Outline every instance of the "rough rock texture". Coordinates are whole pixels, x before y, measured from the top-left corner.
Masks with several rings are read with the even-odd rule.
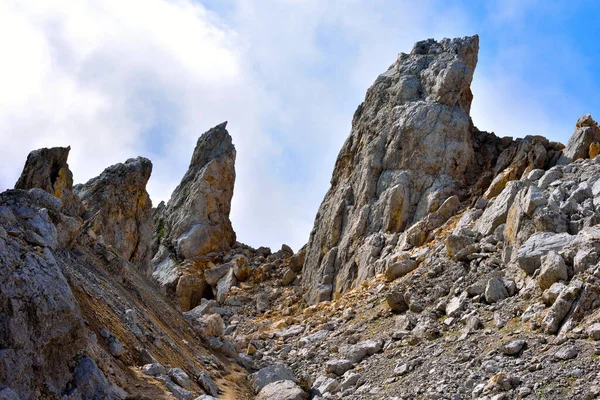
[[[226,129],[226,122],[208,131],[199,138],[191,160],[189,168],[178,187],[174,191],[163,213],[161,221],[164,232],[163,245],[173,247],[180,258],[186,259],[216,251],[228,249],[235,243],[235,235],[229,217],[235,179],[235,160],[236,152],[229,134]]]
[[[53,148],[44,148],[32,151],[28,156],[22,174],[15,185],[15,189],[23,189],[40,188],[62,200],[62,212],[70,216],[81,216],[84,211],[83,206],[79,200],[73,193],[73,177],[67,163],[67,159],[70,151],[70,147],[57,147]]]
[[[318,211],[306,250],[304,287],[308,290],[306,298],[311,303],[334,298],[361,282],[383,272],[389,263],[386,259],[392,253],[421,246],[434,238],[432,234],[459,210],[482,194],[485,200],[493,199],[494,207],[487,209],[476,230],[486,235],[505,222],[517,186],[508,193],[502,192],[509,181],[518,179],[536,168],[546,168],[556,163],[563,146],[536,135],[514,140],[479,131],[472,125],[469,114],[472,97],[470,86],[477,60],[478,36],[439,41],[429,40],[417,43],[410,54],[401,53],[396,62],[376,80],[354,115],[351,133],[338,156],[328,192]]]
[[[244,363],[228,344],[197,334],[180,313],[166,301],[129,260],[123,257],[90,228],[83,230],[72,224],[75,218],[64,214],[63,200],[38,187],[27,190],[9,190],[0,195],[0,398],[31,399],[66,399],[73,400],[141,398],[166,399],[170,394],[192,399],[204,393],[195,377],[201,376],[225,387],[226,396],[243,399],[251,391],[245,381]],[[161,363],[174,367],[155,369],[157,380],[149,380],[134,371],[143,365]],[[126,181],[129,173],[127,166],[119,166],[111,171]],[[206,318],[218,321],[211,333],[217,334],[223,331],[222,319],[214,314]],[[114,224],[115,237],[123,237],[126,225]],[[95,182],[86,189],[107,187]],[[97,200],[102,192],[111,194],[110,190],[93,192]],[[34,176],[30,182],[42,182]],[[106,212],[101,207],[95,215]],[[144,244],[149,244],[148,238],[144,238]]]
[[[585,114],[578,119],[575,130],[568,142],[559,161],[560,164],[567,164],[581,158],[590,158],[590,152],[597,154],[596,149],[600,140],[600,129],[597,122],[592,118],[590,114]]]
[[[222,123],[203,134],[198,140],[188,169],[181,182],[172,194],[168,204],[158,207],[156,219],[156,234],[160,243],[159,249],[152,260],[154,278],[164,289],[176,285],[178,280],[184,273],[179,264],[183,261],[216,252],[227,250],[234,245],[236,237],[229,218],[235,180],[235,161],[236,153],[231,137],[226,129],[226,123]]]
[[[478,36],[437,42],[430,40],[417,43],[410,54],[401,54],[393,65],[377,79],[354,115],[352,131],[337,159],[331,182],[331,187],[319,209],[307,248],[304,270],[309,301],[329,300],[333,293],[343,292],[353,285],[358,277],[364,279],[374,274],[367,272],[369,259],[359,260],[357,256],[358,250],[368,236],[379,232],[394,233],[402,232],[414,222],[435,211],[449,197],[457,193],[473,157],[471,141],[469,113],[472,96],[470,86],[477,60]]]
[[[0,266],[0,303],[0,399],[44,398],[83,399],[137,398],[213,400],[217,397],[241,399],[365,399],[590,399],[599,398],[600,305],[600,157],[592,158],[600,144],[590,143],[587,155],[565,164],[558,163],[564,147],[536,135],[521,139],[499,138],[468,125],[471,160],[462,173],[448,172],[435,147],[437,134],[452,140],[461,130],[449,132],[438,124],[427,130],[427,150],[442,162],[433,173],[427,160],[415,161],[402,151],[405,146],[425,159],[429,157],[413,140],[424,132],[405,122],[422,112],[419,106],[468,117],[467,94],[449,107],[443,82],[455,82],[452,63],[464,59],[461,43],[476,44],[476,37],[450,41],[420,43],[375,84],[357,114],[350,142],[340,157],[330,192],[340,203],[327,198],[317,219],[332,225],[316,226],[308,246],[296,255],[285,245],[277,252],[236,243],[224,249],[185,259],[177,252],[177,240],[161,243],[166,261],[154,271],[159,282],[170,282],[167,299],[90,227],[64,214],[63,200],[39,188],[9,191],[0,195]],[[405,226],[390,230],[384,225],[390,182],[410,189]],[[153,211],[161,225],[153,242],[166,238],[164,203]],[[395,101],[410,95],[411,65],[421,90],[414,101]],[[318,276],[309,261],[322,243]],[[394,181],[397,174],[423,178],[424,182]],[[382,148],[375,145],[382,134],[390,139]],[[400,160],[397,168],[388,168],[389,159]],[[587,116],[577,125],[591,126]],[[330,300],[311,305],[304,300]],[[435,189],[421,191],[430,181]],[[406,155],[412,165],[400,163]],[[360,220],[365,230],[354,229]],[[66,317],[57,323],[57,312]]]
[[[0,385],[8,386],[23,398],[51,398],[62,395],[73,378],[72,366],[84,354],[86,345],[84,324],[78,304],[56,260],[56,252],[58,245],[56,228],[50,218],[47,209],[39,206],[29,192],[17,190],[0,193]],[[83,393],[105,392],[110,388],[103,382],[85,383],[88,387]]]
[[[280,380],[266,385],[259,393],[256,398],[256,400],[303,400],[308,398],[308,395],[296,384],[292,381],[288,380]]]
[[[94,231],[96,235],[101,236],[101,241],[115,249],[120,256],[137,265],[146,275],[150,275],[149,262],[151,257],[150,250],[150,244],[153,232],[153,222],[151,214],[152,203],[146,190],[146,186],[152,171],[152,163],[147,159],[140,157],[107,167],[99,176],[90,180],[86,184],[75,185],[75,192],[80,197],[86,208],[85,218],[88,226]]]

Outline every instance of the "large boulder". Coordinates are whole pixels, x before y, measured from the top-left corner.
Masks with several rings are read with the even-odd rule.
[[[597,122],[593,120],[590,114],[585,114],[578,119],[575,130],[568,142],[559,161],[560,164],[567,164],[581,158],[590,158],[590,148],[594,149],[596,145],[600,142],[600,129]]]
[[[520,268],[524,270],[528,274],[533,274],[541,265],[541,258],[552,250],[557,252],[567,247],[576,237],[567,233],[537,232],[530,237],[519,249],[517,253],[517,261]]]
[[[308,301],[328,300],[335,293],[340,293],[375,274],[369,267],[377,253],[376,249],[365,249],[366,257],[356,257],[356,253],[368,236],[375,232],[398,233],[437,210],[449,198],[458,193],[464,179],[465,172],[473,160],[469,113],[472,96],[470,86],[477,60],[478,36],[436,42],[432,39],[417,43],[410,54],[401,53],[395,63],[384,73],[378,77],[354,115],[351,132],[337,159],[329,190],[319,209],[307,247],[303,283],[308,291]],[[423,234],[415,235],[414,244],[419,245],[427,234],[426,229]],[[329,249],[338,248],[334,259],[328,259]],[[328,284],[329,276],[335,278]]]
[[[255,400],[303,400],[308,398],[308,394],[301,389],[296,383],[290,380],[281,380],[279,381],[273,382],[265,386],[258,394]]]
[[[265,387],[273,382],[282,381],[289,381],[296,382],[296,379],[291,369],[285,365],[281,364],[275,364],[261,369],[253,374],[249,375],[248,379],[255,392],[258,393]]]
[[[74,186],[74,190],[83,202],[86,208],[85,218],[97,235],[101,235],[104,243],[114,248],[120,256],[137,265],[146,275],[150,275],[149,262],[151,257],[150,248],[154,227],[151,213],[152,205],[150,198],[146,190],[146,186],[152,171],[152,164],[147,158],[139,157],[106,168],[99,176],[90,180],[86,183]]]

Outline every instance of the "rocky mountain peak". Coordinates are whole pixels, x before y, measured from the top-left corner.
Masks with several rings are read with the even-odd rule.
[[[173,192],[168,203],[157,209],[157,236],[161,246],[152,261],[154,268],[154,278],[163,286],[171,286],[179,280],[181,273],[178,264],[182,261],[228,249],[235,243],[236,236],[229,218],[235,180],[235,165],[236,151],[224,122],[205,132],[198,140],[191,159],[190,165],[181,182]]]
[[[458,198],[452,196],[460,195],[465,183],[465,172],[473,162],[474,150],[471,141],[471,125],[469,111],[472,97],[470,87],[477,60],[478,36],[436,41],[431,39],[417,43],[410,54],[400,54],[397,60],[386,72],[379,76],[356,111],[351,132],[338,157],[333,174],[331,187],[320,208],[308,243],[305,270],[309,301],[330,299],[333,293],[341,293],[356,283],[380,272],[378,267],[374,267],[371,257],[379,255],[384,246],[397,243],[399,234],[415,222],[438,210],[444,215],[449,215],[459,204]],[[370,250],[357,250],[362,246],[368,246]],[[358,253],[368,254],[359,258]]]
[[[224,122],[199,137],[188,170],[168,201],[152,209],[145,187],[153,168],[149,160],[140,157],[112,166],[87,183],[73,187],[67,161],[68,147],[32,151],[16,188],[0,194],[0,399],[231,399],[474,399],[591,399],[600,397],[596,359],[600,350],[600,129],[589,113],[580,118],[566,147],[538,135],[514,139],[478,130],[469,117],[472,78],[477,59],[478,37],[419,41],[409,54],[400,54],[392,66],[376,79],[354,116],[352,130],[337,159],[330,188],[321,204],[308,243],[295,254],[287,244],[274,252],[268,247],[253,248],[236,241],[229,217],[235,179],[235,149]]]
[[[62,209],[67,215],[78,216],[83,213],[83,208],[80,202],[73,194],[73,175],[68,166],[67,161],[71,146],[65,147],[43,148],[30,152],[28,156],[21,175],[15,185],[15,189],[21,189],[25,190],[35,188],[43,189],[45,191],[62,200]]]
[[[146,190],[146,186],[152,171],[152,163],[148,159],[141,157],[128,159],[125,163],[118,163],[107,168],[97,177],[93,178],[84,184],[76,185],[74,189],[86,207],[85,219],[89,227],[108,245],[112,246],[122,257],[139,266],[149,276],[149,261],[151,255],[149,250],[153,232],[153,220],[151,215],[152,203]]]

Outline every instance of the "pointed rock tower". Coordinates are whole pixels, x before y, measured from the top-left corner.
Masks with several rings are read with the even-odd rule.
[[[43,148],[30,152],[27,158],[22,174],[15,185],[15,189],[21,189],[26,190],[34,188],[39,188],[62,200],[62,205],[61,209],[65,214],[77,217],[83,214],[84,210],[83,206],[79,200],[73,193],[73,176],[67,163],[70,147],[57,147],[53,148]]]
[[[198,140],[188,169],[181,182],[173,192],[167,205],[158,206],[157,215],[157,235],[160,241],[160,247],[152,262],[154,269],[153,277],[163,286],[168,286],[178,282],[180,274],[176,264],[181,261],[228,249],[235,243],[236,236],[229,218],[235,180],[235,165],[236,151],[224,122],[204,133]]]

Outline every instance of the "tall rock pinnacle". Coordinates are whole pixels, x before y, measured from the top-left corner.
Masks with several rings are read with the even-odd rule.
[[[400,54],[396,62],[384,73],[378,77],[354,115],[351,133],[338,156],[329,189],[319,209],[309,241],[304,269],[304,284],[308,291],[308,300],[312,302],[330,299],[333,294],[343,292],[358,282],[378,274],[372,262],[372,256],[378,256],[386,242],[385,235],[390,235],[392,241],[398,241],[398,236],[415,222],[438,210],[445,201],[456,195],[461,195],[466,172],[472,162],[474,153],[471,141],[471,123],[469,114],[472,97],[470,86],[477,61],[478,47],[478,36],[436,42],[432,39],[416,43],[410,54]],[[455,196],[446,207],[454,206],[457,200]]]
[[[176,279],[175,269],[175,261],[188,259],[214,252],[229,249],[235,242],[236,236],[229,218],[235,180],[235,163],[236,151],[226,127],[226,122],[209,130],[198,139],[189,167],[181,182],[173,192],[167,205],[163,209],[159,207],[157,221],[157,235],[161,243],[158,252],[152,261],[154,266],[154,277],[162,284],[168,284],[172,279]]]

